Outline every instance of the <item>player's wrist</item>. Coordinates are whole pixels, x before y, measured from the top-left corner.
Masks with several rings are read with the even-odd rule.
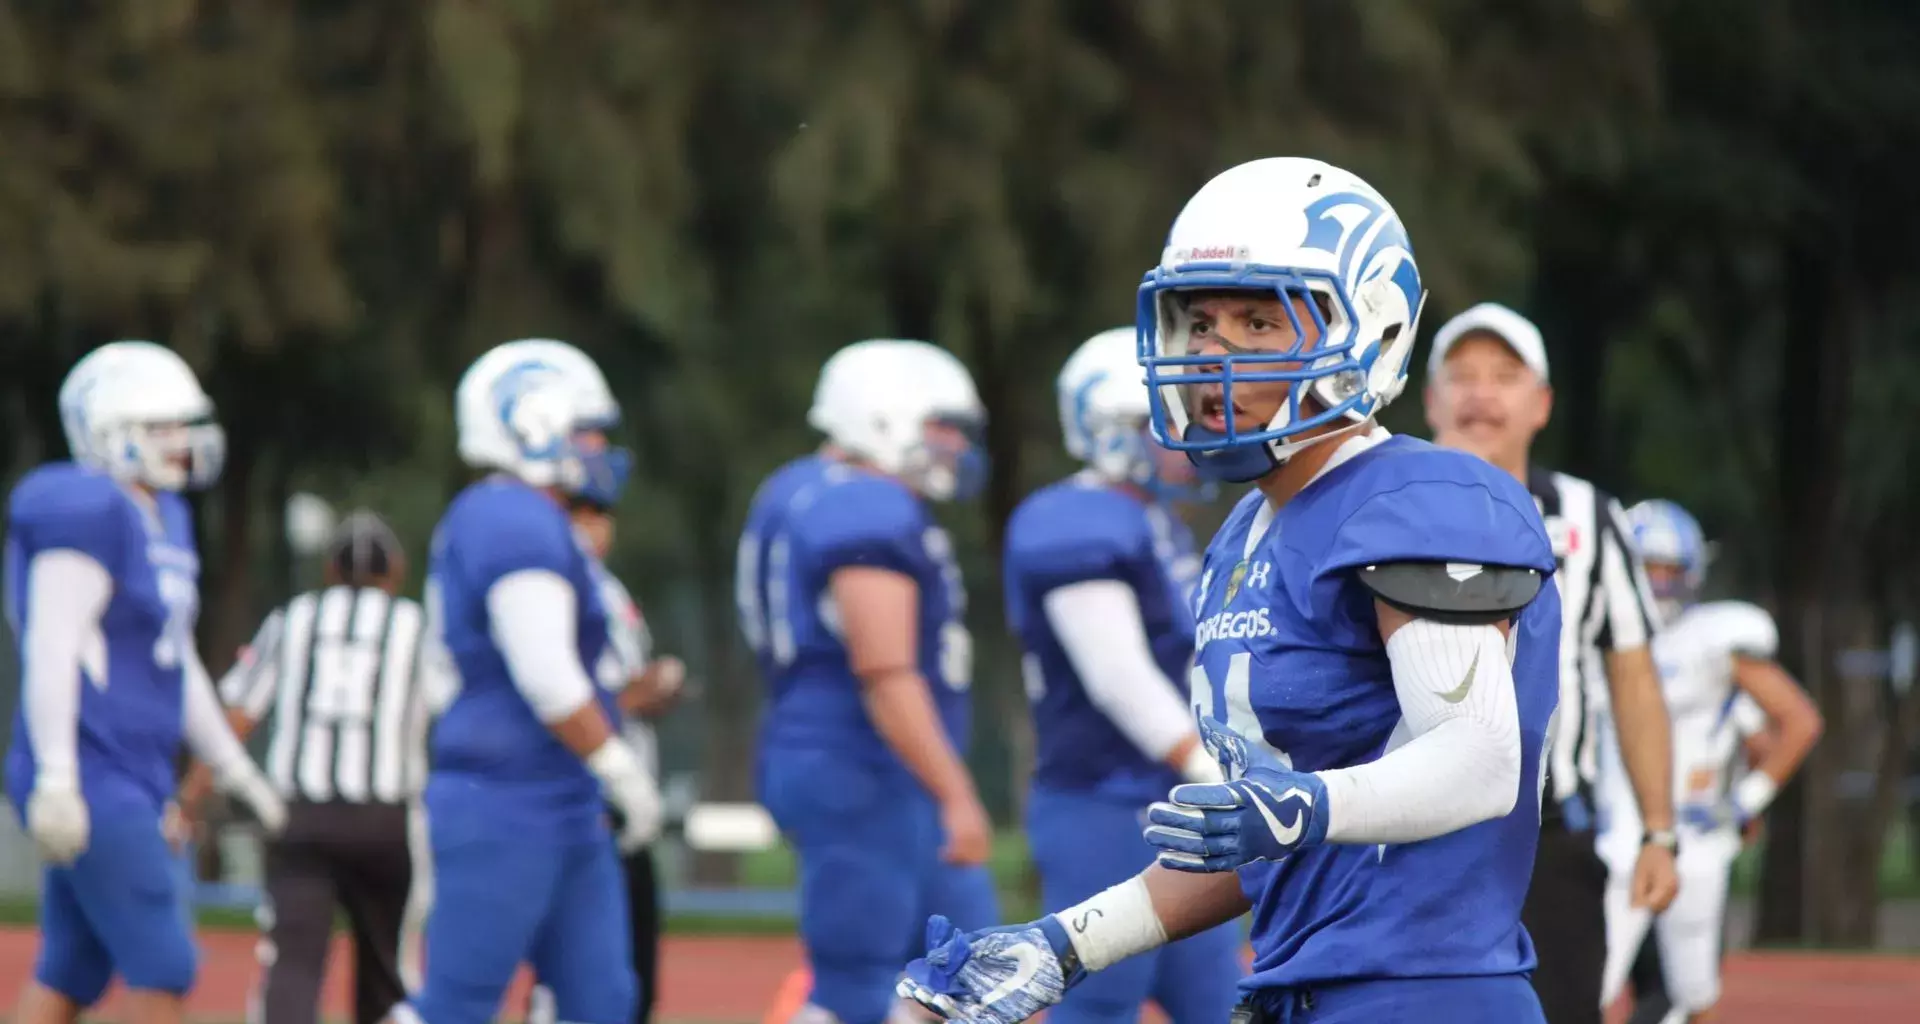
[[[77,773],[73,768],[50,768],[44,764],[36,766],[34,793],[55,793],[66,794],[77,793],[80,788]]]
[[[1054,923],[1086,972],[1096,971],[1132,956],[1165,945],[1167,936],[1143,877],[1135,876],[1076,905],[1051,915],[1046,920]]]
[[[1730,798],[1742,824],[1763,813],[1777,795],[1779,785],[1765,772],[1755,771],[1747,774],[1735,785]]]
[[[1185,782],[1196,784],[1215,784],[1225,781],[1217,759],[1197,740],[1190,746],[1177,768]]]
[[[646,780],[646,773],[633,749],[628,744],[615,736],[604,741],[586,760],[587,767],[616,798],[635,785]]]

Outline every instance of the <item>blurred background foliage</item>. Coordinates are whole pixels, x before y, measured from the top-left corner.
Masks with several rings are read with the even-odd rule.
[[[65,368],[99,342],[137,335],[173,344],[203,372],[233,442],[225,482],[201,501],[208,662],[220,670],[266,608],[302,580],[279,523],[288,495],[302,489],[388,513],[420,557],[441,505],[464,478],[452,445],[450,388],[468,360],[519,335],[561,336],[598,357],[622,400],[641,469],[624,503],[616,565],[640,596],[664,645],[688,657],[704,690],[666,729],[669,761],[698,768],[709,796],[747,796],[757,686],[732,627],[731,557],[744,504],[765,472],[814,444],[802,417],[824,355],[862,336],[929,337],[969,362],[991,412],[992,487],[979,504],[942,510],[962,546],[979,640],[977,769],[1005,824],[1015,825],[1026,725],[1014,653],[1001,625],[995,552],[1001,523],[1022,494],[1070,469],[1059,449],[1050,381],[1072,345],[1133,315],[1134,291],[1178,205],[1214,172],[1259,155],[1310,154],[1354,169],[1391,197],[1410,228],[1432,291],[1425,329],[1481,298],[1507,300],[1538,318],[1553,358],[1558,409],[1539,456],[1633,500],[1658,494],[1689,505],[1723,544],[1713,589],[1760,600],[1782,620],[1783,659],[1821,700],[1830,734],[1776,814],[1762,879],[1761,938],[1867,945],[1877,892],[1871,864],[1902,817],[1920,700],[1882,673],[1841,673],[1840,650],[1883,645],[1892,623],[1920,614],[1920,490],[1908,470],[1920,457],[1920,211],[1912,184],[1920,138],[1920,6],[1864,0],[1210,0],[747,0],[725,5],[678,0],[421,0],[409,3],[205,0],[0,0],[0,392],[8,478],[63,452],[53,397]],[[1417,387],[1385,416],[1389,427],[1423,433]]]

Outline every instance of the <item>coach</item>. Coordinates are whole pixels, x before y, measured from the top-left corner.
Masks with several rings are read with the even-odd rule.
[[[1649,648],[1655,618],[1644,574],[1617,502],[1589,482],[1531,465],[1530,444],[1547,422],[1553,405],[1545,349],[1539,330],[1523,316],[1499,304],[1481,303],[1441,326],[1431,350],[1425,408],[1437,444],[1474,453],[1524,482],[1541,510],[1559,565],[1556,581],[1563,601],[1560,701],[1552,736],[1539,848],[1522,919],[1539,955],[1533,982],[1550,1024],[1599,1024],[1601,983],[1607,949],[1603,900],[1608,874],[1595,849],[1593,790],[1601,732],[1594,727],[1611,703],[1624,761],[1647,828],[1632,884],[1633,904],[1663,911],[1677,893],[1669,720]]]

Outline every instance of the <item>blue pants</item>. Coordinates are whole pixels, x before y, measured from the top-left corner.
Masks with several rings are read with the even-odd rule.
[[[491,1024],[520,963],[527,962],[553,994],[556,1019],[581,1024],[631,1024],[638,998],[623,877],[615,845],[605,833],[556,835],[510,821],[488,821],[485,807],[463,807],[449,813],[436,804],[429,814],[435,897],[425,928],[426,965],[421,988],[408,1002],[425,1024]]]
[[[1241,938],[1237,923],[1230,923],[1121,962],[1086,977],[1047,1017],[1057,1024],[1134,1024],[1144,1002],[1151,998],[1177,1024],[1218,1024],[1227,1020],[1236,999],[1235,986],[1243,974],[1239,956]],[[1032,852],[1040,877],[1045,911],[1059,911],[1138,874],[1153,861],[1153,851],[1141,837],[1145,807],[1096,795],[1034,788],[1030,796],[1027,823]]]
[[[41,948],[35,972],[36,981],[84,1008],[98,1001],[117,970],[129,989],[184,995],[193,986],[198,956],[182,891],[178,860],[164,838],[158,813],[146,808],[117,804],[92,808],[89,846],[71,866],[44,869],[40,912]]]
[[[1307,991],[1261,990],[1248,999],[1262,1009],[1271,1024],[1530,1024],[1546,1024],[1540,1005],[1525,975],[1488,977],[1376,980],[1324,986]]]
[[[761,800],[795,849],[799,860],[800,931],[813,981],[809,1002],[833,1013],[844,1024],[881,1024],[893,1004],[895,983],[906,962],[922,952],[928,913],[946,913],[975,927],[997,923],[991,881],[984,868],[951,868],[938,860],[943,838],[934,801],[910,776],[828,751],[766,750],[761,764]]]

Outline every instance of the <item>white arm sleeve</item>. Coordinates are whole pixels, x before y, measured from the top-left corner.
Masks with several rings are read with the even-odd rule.
[[[1046,594],[1042,602],[1049,624],[1094,703],[1147,758],[1163,761],[1181,740],[1196,733],[1191,710],[1158,666],[1146,636],[1139,603],[1130,585],[1118,580],[1100,578],[1055,588]]]
[[[1414,842],[1439,836],[1510,813],[1520,796],[1521,744],[1515,688],[1505,640],[1495,626],[1450,625],[1417,619],[1397,630],[1385,645],[1403,718],[1382,757],[1371,763],[1316,773],[1328,787],[1328,842],[1365,844]]]
[[[183,646],[183,734],[194,755],[209,766],[223,784],[230,783],[254,768],[244,746],[231,729],[212,680],[190,638]]]
[[[40,781],[78,786],[77,743],[82,660],[89,644],[96,642],[100,620],[112,596],[112,578],[98,561],[73,549],[55,549],[35,555],[28,570],[26,634],[21,644],[24,657],[23,702],[24,716]]]
[[[555,571],[530,569],[513,572],[497,580],[487,591],[486,601],[494,639],[514,684],[540,720],[549,725],[570,716],[593,699],[593,681],[579,659],[576,646],[577,602],[573,587]]]

